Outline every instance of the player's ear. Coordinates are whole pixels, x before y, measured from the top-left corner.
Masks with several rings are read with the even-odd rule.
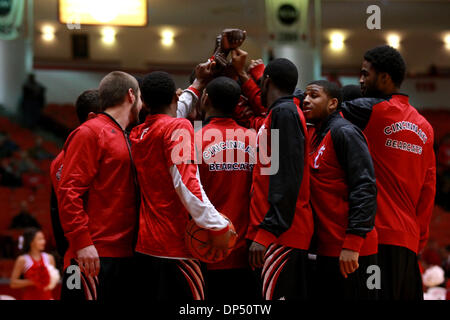
[[[388,83],[391,79],[388,73],[387,72],[384,72],[380,73],[381,80],[384,85]]]
[[[96,114],[93,112],[89,112],[88,115],[87,120],[88,118],[88,120],[96,117]]]
[[[129,88],[127,93],[129,102],[131,103],[135,103],[134,102],[136,98],[135,94],[132,88]]]
[[[203,95],[203,97],[205,104],[206,105],[211,103],[210,97],[209,97],[208,93],[204,92],[206,93]]]
[[[173,96],[172,103],[177,103],[179,99],[178,95],[175,93]]]
[[[331,113],[335,111],[337,109],[338,105],[338,100],[337,98],[333,98],[329,100],[328,108],[330,112]]]

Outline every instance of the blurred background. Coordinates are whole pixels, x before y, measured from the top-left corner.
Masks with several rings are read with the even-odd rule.
[[[189,85],[189,76],[196,65],[212,56],[216,37],[224,28],[239,28],[247,31],[247,38],[241,48],[249,53],[249,59],[262,58],[266,64],[273,58],[284,57],[291,59],[298,67],[300,74],[298,86],[303,89],[309,80],[328,79],[341,85],[358,84],[359,72],[364,52],[377,45],[388,44],[398,49],[407,63],[407,77],[401,90],[410,96],[410,101],[434,126],[438,173],[436,204],[431,224],[430,241],[421,258],[424,270],[433,265],[442,266],[448,280],[450,261],[450,21],[450,0],[231,0],[224,1],[198,0],[0,0],[0,294],[20,299],[20,292],[9,288],[9,279],[15,259],[19,254],[18,239],[28,225],[40,225],[47,237],[47,251],[55,256],[59,268],[62,261],[55,250],[50,219],[50,190],[49,165],[60,150],[68,134],[79,125],[73,105],[80,92],[98,87],[99,82],[109,71],[122,70],[137,76],[161,69],[172,74],[178,87],[185,88]],[[439,286],[449,288],[447,279]]]

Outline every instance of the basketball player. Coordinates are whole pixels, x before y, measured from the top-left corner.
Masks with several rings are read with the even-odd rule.
[[[253,269],[262,267],[263,297],[268,300],[277,299],[307,299],[306,274],[307,252],[313,231],[313,219],[310,204],[308,152],[306,123],[301,109],[295,104],[293,95],[298,79],[297,67],[288,59],[275,59],[269,63],[265,69],[261,83],[261,105],[269,111],[259,131],[257,140],[259,151],[272,156],[263,162],[260,157],[254,169],[252,186],[253,190],[250,209],[250,222],[247,238],[253,241],[250,247],[250,262]],[[279,136],[277,140],[272,141],[271,135]]]
[[[260,293],[257,289],[257,283],[248,263],[248,251],[245,236],[248,227],[252,170],[255,163],[256,152],[255,148],[256,138],[256,132],[239,126],[232,118],[233,111],[240,98],[241,91],[237,82],[227,77],[218,77],[211,81],[207,86],[201,100],[201,108],[205,116],[204,127],[196,133],[197,150],[202,154],[202,161],[199,165],[200,178],[206,194],[216,209],[231,220],[239,236],[232,252],[224,261],[207,264],[206,280],[207,290],[207,300],[218,302],[225,301],[231,297],[237,300],[246,301],[260,299]]]
[[[99,84],[99,94],[102,113],[79,126],[69,137],[70,143],[66,145],[64,158],[60,175],[59,186],[56,190],[61,223],[69,245],[65,258],[65,266],[77,264],[84,275],[94,278],[98,276],[98,286],[89,286],[97,289],[89,293],[95,300],[112,300],[123,298],[123,292],[130,291],[132,269],[133,242],[135,238],[137,217],[137,188],[126,127],[138,120],[138,115],[142,105],[138,83],[131,75],[116,71],[105,76]],[[62,298],[71,297],[71,289],[66,278],[72,275],[65,272],[63,281]]]
[[[141,190],[140,222],[136,250],[138,254],[140,294],[144,300],[168,301],[204,300],[204,280],[199,261],[193,258],[185,244],[185,230],[190,217],[199,226],[209,230],[211,249],[206,257],[212,259],[217,259],[227,254],[229,239],[234,232],[229,228],[229,223],[213,206],[206,195],[200,182],[197,164],[195,164],[194,130],[188,119],[177,119],[177,97],[174,81],[166,72],[152,72],[144,78],[142,86],[142,97],[150,112],[144,123],[133,129],[131,136],[133,157]]]
[[[311,179],[311,202],[315,218],[315,232],[317,251],[317,278],[314,287],[318,294],[316,298],[327,300],[343,299],[348,300],[363,300],[376,299],[378,290],[370,290],[367,285],[368,274],[366,268],[377,263],[376,255],[378,246],[376,230],[374,229],[376,206],[376,185],[373,164],[365,138],[359,129],[341,116],[339,112],[342,97],[340,89],[336,83],[322,80],[312,82],[306,87],[303,112],[307,121],[316,127],[312,141],[312,151],[310,155]]]
[[[64,158],[64,150],[62,150],[51,163],[50,170],[50,175],[52,183],[51,200],[51,217],[54,237],[55,237],[58,254],[63,258],[65,254],[68,246],[67,238],[66,240],[60,221],[55,191],[59,183],[60,175],[60,170],[62,170],[62,162]],[[100,112],[100,102],[98,90],[86,90],[76,99],[75,107],[79,123],[82,124],[89,118],[95,117],[96,113]],[[69,140],[65,142],[68,144]]]
[[[435,157],[433,147],[433,129],[426,119],[420,115],[414,107],[410,105],[408,96],[400,93],[400,87],[404,79],[406,67],[403,59],[399,52],[390,46],[379,46],[366,52],[362,64],[360,83],[362,92],[365,97],[344,103],[342,111],[345,117],[361,129],[367,138],[374,164],[378,190],[376,219],[375,224],[379,240],[378,255],[381,278],[381,286],[380,295],[382,299],[397,300],[423,300],[421,275],[419,269],[417,255],[424,247],[428,237],[430,220],[434,205],[436,178]]]

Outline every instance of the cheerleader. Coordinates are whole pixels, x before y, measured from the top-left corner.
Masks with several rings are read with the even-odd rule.
[[[11,276],[10,287],[14,289],[23,289],[23,293],[22,300],[53,300],[52,290],[56,285],[60,278],[59,272],[55,267],[55,260],[53,256],[44,252],[46,242],[45,237],[42,231],[36,228],[30,228],[25,230],[24,234],[19,239],[19,247],[22,251],[23,255],[19,256],[16,261]]]

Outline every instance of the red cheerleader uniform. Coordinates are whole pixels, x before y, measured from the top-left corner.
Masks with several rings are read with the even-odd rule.
[[[44,288],[48,286],[50,282],[50,275],[46,266],[50,264],[48,254],[43,252],[40,260],[35,260],[28,254],[24,255],[26,260],[25,264],[24,273],[24,277],[32,281],[37,285],[31,286],[25,288],[23,292],[22,300],[53,300],[52,290],[44,290]]]

